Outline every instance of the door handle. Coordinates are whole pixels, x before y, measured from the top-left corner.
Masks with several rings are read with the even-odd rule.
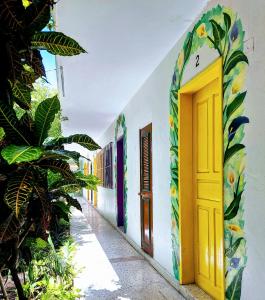
[[[139,192],[138,195],[141,196],[147,196],[151,193],[149,192]]]

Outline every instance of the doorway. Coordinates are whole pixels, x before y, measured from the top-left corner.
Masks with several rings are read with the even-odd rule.
[[[120,227],[124,232],[124,139],[122,136],[117,142],[117,226]]]
[[[152,181],[152,124],[149,125],[140,130],[140,190],[139,197],[140,195],[141,218],[141,246],[143,250],[151,256],[153,256],[153,208]]]
[[[223,162],[222,99],[222,59],[220,58],[179,90],[179,171],[180,242],[180,280],[181,284],[195,283],[215,299],[224,299],[224,241],[223,190]]]

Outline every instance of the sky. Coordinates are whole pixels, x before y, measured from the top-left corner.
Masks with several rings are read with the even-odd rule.
[[[51,54],[44,50],[42,50],[41,53],[43,59],[43,63],[45,67],[46,72],[47,80],[51,86],[53,88],[57,89],[56,69],[55,58],[55,56]]]

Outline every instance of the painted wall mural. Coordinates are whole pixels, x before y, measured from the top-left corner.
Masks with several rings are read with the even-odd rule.
[[[218,51],[219,56],[223,56],[223,121],[224,143],[224,212],[225,266],[226,294],[226,299],[240,299],[242,274],[247,261],[246,250],[246,243],[244,235],[244,218],[243,213],[245,178],[244,173],[246,153],[242,142],[244,137],[244,125],[250,121],[244,114],[244,102],[247,92],[243,89],[245,80],[248,61],[247,57],[244,53],[244,33],[241,21],[235,12],[228,8],[219,5],[204,14],[194,27],[192,31],[187,34],[182,48],[179,54],[175,68],[170,91],[170,114],[169,121],[170,125],[171,161],[171,201],[173,265],[175,277],[179,281],[179,226],[178,177],[178,91],[182,84],[183,74],[192,54],[196,54],[199,49],[206,45]]]
[[[126,234],[127,230],[128,221],[127,218],[127,194],[128,190],[127,185],[127,130],[124,113],[123,115],[122,113],[118,118],[116,122],[115,131],[115,146],[114,150],[115,156],[115,163],[114,167],[115,173],[115,194],[116,192],[115,200],[117,197],[117,145],[118,131],[121,126],[123,133],[123,141],[124,161],[124,231]]]

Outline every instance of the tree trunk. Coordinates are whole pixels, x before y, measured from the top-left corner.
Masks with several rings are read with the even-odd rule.
[[[19,299],[20,300],[27,300],[27,299],[24,294],[24,293],[20,280],[18,276],[17,270],[14,268],[12,268],[10,269],[13,280],[16,287]]]

